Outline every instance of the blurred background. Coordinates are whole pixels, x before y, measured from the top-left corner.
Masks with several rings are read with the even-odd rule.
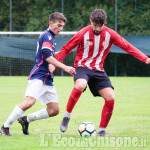
[[[16,0],[1,0],[0,3],[0,75],[8,75],[10,76],[23,75],[21,76],[28,75],[34,64],[35,55],[36,49],[36,45],[39,34],[48,28],[48,24],[49,16],[52,12],[57,11],[63,13],[67,19],[67,22],[64,28],[64,32],[67,31],[77,31],[86,26],[90,24],[89,19],[92,11],[97,8],[104,9],[107,14],[107,26],[111,28],[117,32],[122,36],[128,41],[147,55],[150,56],[150,1],[148,0],[90,0],[22,0],[24,1]],[[110,51],[110,52],[105,61],[104,66],[106,73],[110,76],[150,76],[150,65],[146,65],[135,58],[133,56],[129,55],[119,48],[113,46]],[[72,34],[64,34],[56,37],[57,51],[59,51],[64,44],[74,35]],[[76,49],[66,57],[63,62],[68,65],[73,65],[74,60],[76,55]],[[68,75],[61,70],[57,68],[54,75]],[[3,33],[7,31],[11,32],[22,32],[14,34]],[[26,34],[21,34],[24,32],[33,32]],[[37,34],[33,34],[34,31]]]

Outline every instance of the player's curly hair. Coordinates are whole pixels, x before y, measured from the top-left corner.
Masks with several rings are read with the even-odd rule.
[[[56,20],[60,21],[58,20],[64,21],[65,24],[67,21],[67,20],[63,14],[59,12],[55,12],[53,13],[49,16],[49,21],[55,22]]]
[[[92,21],[93,22],[97,23],[95,24],[99,24],[103,25],[107,23],[107,16],[105,11],[101,9],[95,9],[92,13],[90,17],[90,18]]]

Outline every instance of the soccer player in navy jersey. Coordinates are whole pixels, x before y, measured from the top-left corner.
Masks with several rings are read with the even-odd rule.
[[[63,14],[58,12],[55,12],[50,15],[49,20],[49,28],[42,34],[40,36],[38,40],[35,64],[30,74],[28,79],[29,79],[27,88],[25,94],[25,101],[20,104],[16,106],[4,124],[1,128],[1,134],[6,136],[10,136],[9,129],[12,124],[18,119],[19,122],[22,126],[23,133],[27,135],[29,134],[28,127],[29,123],[35,120],[44,119],[58,115],[59,111],[59,105],[58,98],[53,82],[54,75],[48,71],[53,71],[53,68],[49,69],[47,65],[52,64],[60,68],[61,68],[68,73],[72,75],[75,74],[75,70],[73,67],[67,66],[61,63],[54,58],[55,54],[55,35],[57,35],[62,31],[64,26],[66,22],[66,19]],[[37,99],[39,99],[43,105],[47,105],[47,107],[40,110],[36,112],[29,114],[26,116],[22,116],[25,111],[34,105]]]
[[[147,64],[150,64],[150,58],[149,58],[139,50],[132,45],[128,42],[122,37],[113,30],[105,26],[107,17],[105,11],[101,9],[97,9],[92,12],[90,19],[90,25],[82,29],[73,36],[63,47],[58,54],[56,58],[60,62],[77,46],[77,52],[76,57],[74,62],[74,66],[76,69],[76,74],[74,75],[74,79],[75,85],[72,91],[67,104],[66,111],[64,117],[60,126],[60,130],[64,133],[67,129],[68,125],[70,119],[71,113],[75,105],[80,97],[82,93],[86,88],[88,83],[90,90],[94,96],[102,96],[105,102],[102,111],[101,115],[101,119],[98,132],[98,136],[107,136],[109,135],[105,130],[111,118],[113,111],[115,98],[114,94],[113,87],[110,80],[104,71],[103,64],[106,57],[107,56],[112,45],[113,44],[121,48],[128,53],[132,55],[141,61]]]

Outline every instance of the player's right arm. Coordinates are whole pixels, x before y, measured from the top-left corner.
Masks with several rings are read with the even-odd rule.
[[[43,37],[42,46],[41,48],[42,52],[42,56],[43,60],[47,61],[48,63],[53,65],[62,69],[66,72],[72,75],[75,74],[75,68],[68,66],[64,65],[66,64],[61,63],[58,61],[53,57],[54,55],[53,44],[53,40],[52,38],[48,38],[47,34],[46,36]],[[51,73],[55,70],[52,69],[52,71],[50,71]],[[49,70],[49,65],[48,68]]]
[[[80,42],[82,38],[82,30],[81,30],[75,34],[62,48],[59,52],[56,58],[60,63],[74,48],[80,43]]]

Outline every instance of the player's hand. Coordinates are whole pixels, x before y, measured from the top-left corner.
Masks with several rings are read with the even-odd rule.
[[[76,72],[75,68],[68,66],[67,65],[64,69],[64,71],[72,75],[75,74],[76,74]]]
[[[146,64],[150,64],[150,59],[149,57],[146,61]]]
[[[51,64],[49,64],[48,67],[49,72],[52,73],[54,72],[55,68],[55,66]]]

